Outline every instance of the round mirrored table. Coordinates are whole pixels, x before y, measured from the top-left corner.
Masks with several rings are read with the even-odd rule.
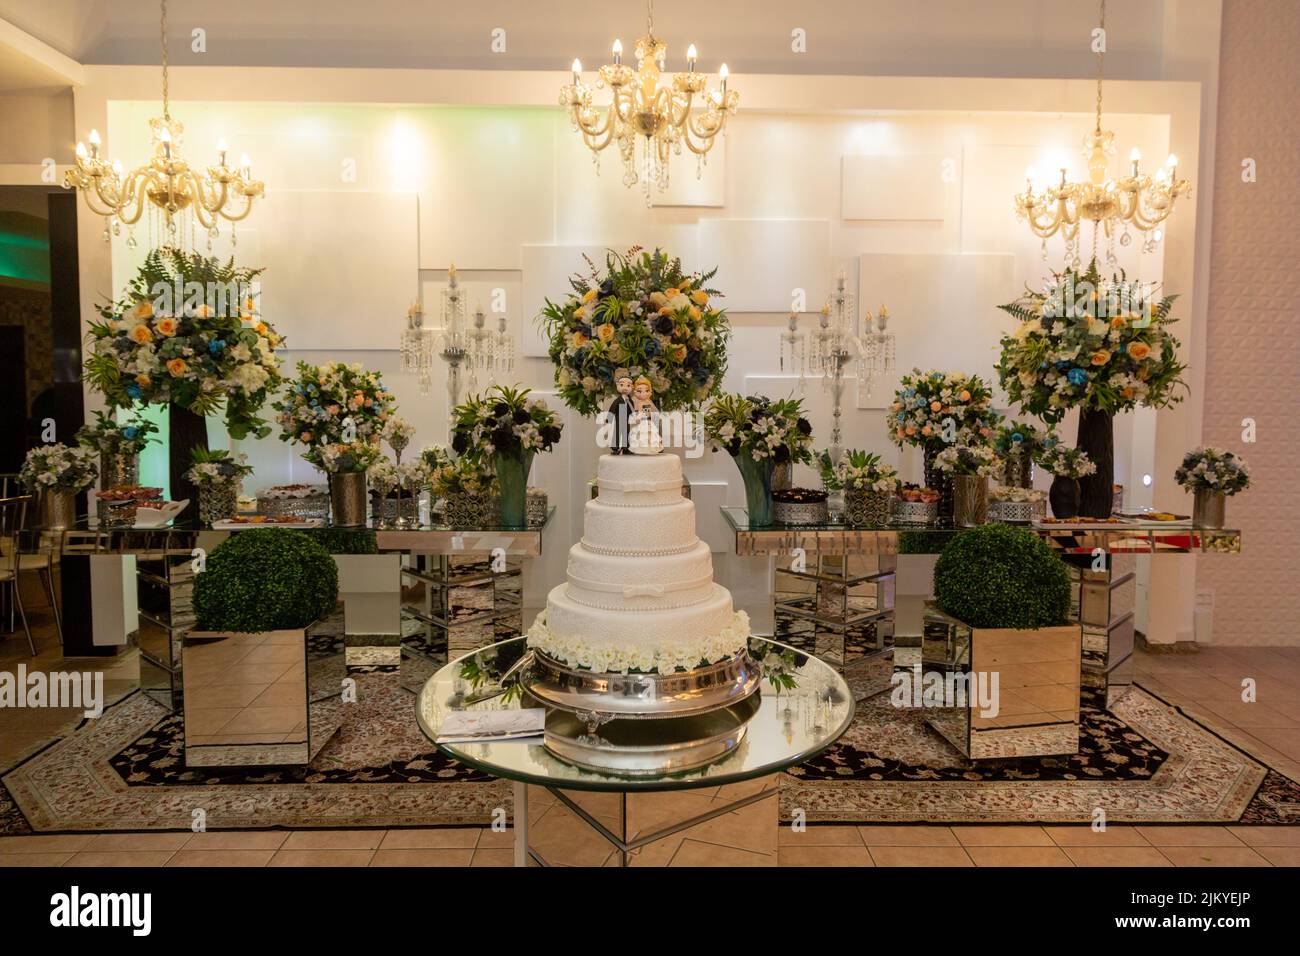
[[[438,744],[439,749],[459,762],[513,782],[514,865],[653,865],[687,861],[706,847],[759,856],[747,862],[775,863],[778,820],[778,780],[781,772],[822,752],[846,731],[855,713],[852,693],[841,675],[829,664],[777,642],[752,637],[751,654],[766,664],[757,704],[738,745],[712,763],[694,770],[640,771],[633,775],[583,768],[554,756],[539,736],[513,741]],[[538,704],[515,691],[491,696],[500,686],[497,678],[525,653],[524,637],[493,644],[449,662],[428,680],[417,697],[416,714],[420,729],[435,742],[446,715],[459,710],[517,709]],[[644,720],[645,734],[652,734],[655,720]]]

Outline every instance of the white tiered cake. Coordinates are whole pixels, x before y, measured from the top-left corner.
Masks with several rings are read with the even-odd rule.
[[[695,504],[682,496],[681,459],[673,454],[639,455],[602,455],[598,468],[599,497],[585,503],[584,538],[570,549],[566,581],[549,592],[547,607],[528,631],[528,644],[560,662],[598,672],[656,671],[665,675],[730,658],[744,649],[750,633],[746,612],[734,610],[729,590],[713,582],[710,550],[695,534]]]

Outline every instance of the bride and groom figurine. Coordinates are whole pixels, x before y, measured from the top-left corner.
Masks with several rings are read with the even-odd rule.
[[[658,411],[653,402],[653,387],[649,379],[643,376],[634,379],[629,376],[620,376],[616,383],[618,394],[609,407],[608,413],[615,427],[611,454],[656,454],[662,451],[663,445],[658,426]]]

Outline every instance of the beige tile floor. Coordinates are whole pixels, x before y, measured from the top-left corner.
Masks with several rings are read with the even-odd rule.
[[[1294,827],[1206,826],[1112,826],[1100,833],[1083,826],[812,826],[801,832],[781,829],[778,863],[789,866],[1300,866],[1300,815]],[[512,861],[510,832],[470,829],[94,834],[0,838],[0,866],[508,866]],[[1137,654],[1138,679],[1149,689],[1184,708],[1236,744],[1293,778],[1300,779],[1300,648],[1241,648],[1209,646],[1192,655]],[[77,725],[79,713],[46,710],[0,712],[0,768]],[[64,665],[45,624],[48,612],[30,611],[44,635],[37,659],[27,657],[25,644],[7,637],[0,644],[0,670],[12,670],[21,662],[49,669]],[[103,669],[108,700],[133,689],[136,666],[132,657],[102,662],[77,661],[75,666]],[[685,840],[690,852],[674,863],[694,865],[732,865],[735,848]],[[1242,702],[1242,681],[1254,680],[1256,701]]]

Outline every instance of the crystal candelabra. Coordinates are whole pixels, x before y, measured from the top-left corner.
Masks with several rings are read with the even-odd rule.
[[[437,352],[435,333],[424,326],[424,312],[418,300],[407,309],[407,325],[402,334],[401,341],[402,372],[417,375],[421,394],[428,394],[431,388],[432,370]]]
[[[798,370],[801,393],[804,388],[807,371],[807,360],[805,346],[806,334],[798,328],[798,311],[792,309],[788,319],[787,331],[781,333],[779,368],[784,373],[787,369],[787,362],[791,370]]]
[[[449,286],[441,292],[441,328],[438,333],[440,358],[448,365],[447,385],[449,401],[449,421],[454,424],[454,411],[460,400],[462,385],[462,368],[470,357],[469,338],[467,334],[464,297],[459,285],[456,268],[453,263],[449,268]]]
[[[724,63],[719,70],[719,89],[707,92],[707,76],[696,72],[697,53],[693,45],[687,50],[687,71],[674,74],[670,84],[660,84],[667,57],[667,44],[653,33],[653,3],[647,3],[647,34],[635,43],[636,70],[622,63],[622,40],[613,41],[613,63],[600,67],[595,88],[609,87],[612,100],[603,113],[592,104],[592,89],[583,83],[581,61],[573,60],[572,83],[562,86],[558,103],[568,108],[573,125],[593,154],[598,169],[600,152],[615,142],[625,168],[623,183],[628,187],[642,183],[646,204],[650,206],[652,183],[662,191],[669,186],[669,163],[672,154],[681,155],[683,143],[699,160],[698,175],[716,138],[738,106],[739,93],[728,90],[728,70]]]
[[[1102,92],[1105,46],[1105,0],[1100,2],[1101,43],[1097,50],[1095,128],[1083,138],[1089,174],[1088,182],[1070,182],[1067,169],[1062,166],[1058,185],[1039,186],[1033,166],[1026,171],[1026,190],[1014,197],[1018,217],[1027,222],[1034,235],[1042,240],[1043,258],[1047,257],[1047,239],[1059,232],[1065,240],[1067,260],[1074,269],[1080,268],[1079,229],[1083,222],[1092,222],[1092,258],[1096,258],[1099,233],[1107,240],[1106,263],[1113,267],[1118,261],[1113,248],[1117,230],[1121,246],[1130,244],[1130,225],[1143,235],[1143,252],[1153,251],[1163,235],[1159,225],[1171,214],[1177,198],[1191,192],[1190,182],[1177,178],[1177,158],[1171,154],[1164,169],[1151,176],[1139,172],[1140,152],[1136,147],[1130,152],[1130,174],[1113,180],[1107,177],[1109,157],[1114,155],[1114,132],[1102,128]]]
[[[513,372],[515,362],[513,337],[508,331],[506,314],[502,313],[497,315],[497,328],[494,332],[487,325],[487,317],[480,305],[473,315],[473,326],[469,332],[469,359],[467,367],[471,387],[477,382],[477,372],[484,371],[489,381],[500,375],[508,375]]]
[[[180,153],[183,124],[170,115],[166,1],[161,2],[162,116],[149,119],[154,154],[148,163],[127,172],[119,160],[110,161],[100,155],[101,139],[97,130],[90,130],[89,145],[77,143],[74,167],[65,173],[64,188],[78,188],[91,211],[106,218],[103,240],[108,241],[126,225],[128,229],[127,246],[136,246],[133,229],[147,209],[162,217],[171,245],[180,240],[178,217],[188,216],[191,233],[196,222],[207,231],[209,249],[223,219],[231,225],[234,244],[233,224],[249,216],[256,198],[263,196],[264,184],[252,178],[250,160],[244,155],[238,166],[228,163],[226,142],[217,143],[218,162],[204,171],[190,165]]]
[[[870,396],[876,375],[892,373],[895,368],[896,343],[894,334],[888,331],[889,311],[883,303],[874,319],[869,311],[864,316],[858,340],[859,352],[857,366],[858,376]]]

